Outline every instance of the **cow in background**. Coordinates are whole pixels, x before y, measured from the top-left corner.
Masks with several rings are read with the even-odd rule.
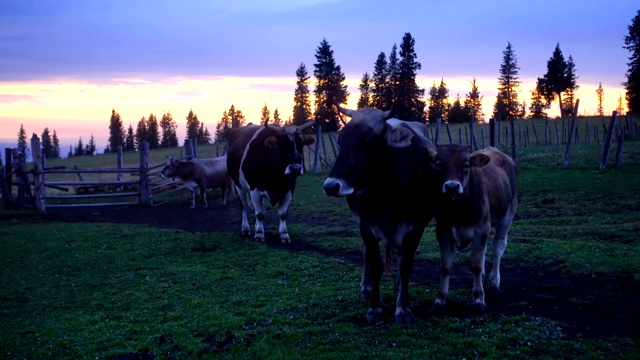
[[[437,221],[436,232],[441,254],[441,278],[438,295],[433,308],[434,312],[440,312],[444,310],[449,290],[449,280],[454,260],[454,248],[463,249],[472,244],[470,266],[474,279],[472,292],[473,306],[481,313],[486,309],[483,284],[485,272],[484,267],[488,239],[491,228],[495,226],[495,235],[493,241],[493,260],[492,269],[488,277],[488,285],[491,290],[499,291],[500,283],[500,262],[507,245],[507,234],[513,220],[517,204],[517,194],[518,170],[514,161],[496,148],[491,147],[471,153],[466,146],[454,145],[439,145],[436,151],[431,152],[432,161],[431,168],[437,178],[436,189],[439,193],[435,216]]]
[[[220,188],[222,193],[222,204],[226,205],[226,197],[233,194],[233,183],[227,171],[226,156],[220,157],[205,159],[194,159],[187,161],[174,160],[171,156],[167,163],[160,173],[160,176],[167,177],[178,178],[192,193],[192,205],[189,209],[195,209],[195,198],[196,190],[199,190],[207,209],[208,205],[206,195],[206,189]]]
[[[313,122],[298,126],[288,126],[282,127],[268,124],[258,125],[250,124],[240,128],[233,128],[228,136],[229,146],[227,157],[227,166],[231,177],[234,182],[241,201],[242,221],[241,232],[247,235],[250,231],[248,217],[248,209],[247,194],[249,194],[254,207],[256,220],[254,239],[258,241],[265,241],[264,228],[265,208],[263,204],[263,199],[270,201],[273,206],[278,206],[280,240],[284,243],[291,243],[286,224],[289,205],[294,194],[297,177],[303,174],[304,170],[303,159],[303,146],[312,144],[315,140],[314,136],[302,134],[304,130],[311,126]]]
[[[369,309],[366,316],[367,323],[372,324],[383,320],[383,307],[380,289],[380,283],[383,272],[383,262],[380,252],[380,242],[398,252],[397,262],[399,285],[395,316],[396,323],[411,323],[414,317],[410,309],[409,284],[416,251],[425,228],[432,217],[430,188],[423,185],[430,182],[430,174],[422,169],[429,164],[428,150],[434,151],[435,147],[427,138],[427,126],[421,123],[408,122],[390,118],[391,112],[370,108],[354,110],[345,109],[335,104],[341,113],[352,118],[341,131],[339,138],[340,151],[330,173],[323,186],[326,195],[336,197],[346,197],[349,208],[357,220],[361,236],[364,262],[360,296],[369,298]]]

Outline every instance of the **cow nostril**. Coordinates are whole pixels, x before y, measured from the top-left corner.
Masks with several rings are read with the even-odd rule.
[[[332,183],[325,183],[323,187],[324,190],[327,195],[333,195],[338,194],[338,193],[340,189],[340,183],[338,182],[334,182]]]

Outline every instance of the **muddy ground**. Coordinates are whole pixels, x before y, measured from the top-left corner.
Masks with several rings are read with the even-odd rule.
[[[564,264],[560,263],[535,267],[523,267],[509,261],[507,252],[502,265],[502,291],[499,295],[487,298],[488,315],[498,317],[526,314],[533,317],[543,317],[563,323],[567,336],[609,336],[628,337],[640,341],[640,287],[632,274],[606,275],[568,275],[562,271]],[[226,206],[210,201],[210,209],[202,209],[200,203],[197,210],[188,210],[188,203],[170,203],[155,207],[147,207],[50,210],[46,218],[72,222],[101,222],[145,224],[161,228],[173,228],[191,232],[240,232],[240,211],[237,201],[232,201]],[[280,245],[277,232],[275,210],[269,209],[265,223],[267,234],[266,246],[289,249],[293,252],[313,252],[324,256],[344,259],[360,267],[362,262],[361,253],[356,251],[344,253],[320,249],[308,243],[294,239],[291,245]],[[427,286],[436,288],[439,281],[439,262],[420,260],[416,261],[412,279],[413,286]],[[472,280],[468,265],[456,263],[455,272],[451,280],[451,289],[471,289]],[[457,302],[449,301],[446,316],[464,318],[473,317],[468,297]],[[413,310],[418,320],[430,317],[431,300],[414,299]],[[298,214],[292,208],[288,223],[298,223],[311,220]],[[393,303],[388,303],[386,318],[392,318],[394,309]],[[321,221],[322,217],[314,217],[313,222]],[[359,293],[359,289],[353,288],[354,296]],[[343,221],[355,224],[352,218]],[[364,319],[357,319],[356,322],[364,323]]]

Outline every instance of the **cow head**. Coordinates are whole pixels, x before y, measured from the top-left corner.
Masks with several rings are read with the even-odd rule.
[[[167,156],[168,160],[166,164],[162,170],[161,169],[160,176],[163,177],[172,177],[178,172],[178,168],[179,160],[173,160],[173,156]]]
[[[398,120],[390,120],[391,110],[385,111],[373,108],[366,108],[355,110],[345,109],[336,104],[340,112],[345,115],[351,117],[351,121],[345,124],[340,133],[338,141],[340,147],[340,151],[330,173],[323,186],[325,194],[329,196],[341,197],[357,193],[367,181],[371,181],[371,176],[386,176],[383,174],[375,174],[376,165],[384,154],[389,148],[402,148],[410,145],[414,136],[413,132],[406,127],[398,126]]]
[[[428,151],[432,161],[432,166],[436,176],[438,185],[443,195],[453,201],[457,196],[465,193],[472,168],[481,168],[490,162],[490,158],[487,155],[479,153],[470,154],[468,147],[456,144],[438,145],[436,151]]]
[[[312,136],[301,133],[306,129],[314,124],[313,121],[300,126],[288,126],[282,127],[271,125],[265,123],[265,127],[269,129],[271,133],[265,140],[265,145],[275,154],[275,158],[281,163],[285,165],[284,175],[295,177],[303,174],[304,170],[303,161],[303,152],[304,146],[313,144],[316,139]]]

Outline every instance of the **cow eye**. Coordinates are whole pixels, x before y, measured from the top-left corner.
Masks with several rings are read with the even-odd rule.
[[[440,171],[443,170],[443,165],[442,161],[438,160],[434,162],[436,163],[435,164],[436,170]]]

